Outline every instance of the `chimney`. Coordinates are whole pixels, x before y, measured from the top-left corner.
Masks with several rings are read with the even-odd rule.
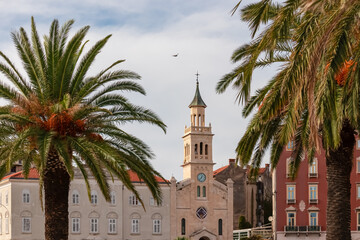
[[[234,165],[235,163],[235,159],[229,159],[229,165]]]
[[[269,166],[269,164],[265,164],[265,168],[268,169],[269,169],[270,164]]]

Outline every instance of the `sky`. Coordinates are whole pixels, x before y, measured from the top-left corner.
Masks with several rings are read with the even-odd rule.
[[[136,124],[121,126],[127,131],[142,139],[149,145],[156,156],[150,163],[168,180],[173,176],[178,180],[182,180],[183,144],[182,138],[185,125],[190,126],[190,111],[188,107],[195,93],[196,79],[195,73],[199,72],[200,93],[207,106],[206,111],[206,125],[211,124],[214,135],[213,142],[213,159],[216,164],[214,170],[228,164],[228,158],[235,158],[235,148],[246,128],[248,121],[241,116],[242,106],[236,102],[236,91],[230,88],[223,94],[216,94],[215,89],[216,83],[236,66],[230,60],[232,52],[238,47],[251,40],[247,25],[241,21],[238,12],[233,16],[229,13],[238,0],[195,0],[191,1],[177,0],[77,0],[14,0],[10,1],[0,1],[0,14],[3,18],[0,22],[0,49],[21,68],[21,65],[12,42],[10,33],[16,31],[22,26],[30,33],[30,17],[34,16],[40,36],[47,34],[52,20],[57,18],[61,24],[72,18],[75,22],[70,36],[83,26],[91,25],[87,38],[89,47],[107,35],[112,34],[112,36],[98,57],[90,72],[94,74],[120,59],[127,60],[117,68],[134,71],[142,76],[140,83],[147,92],[146,96],[132,93],[124,93],[133,103],[152,109],[156,112],[167,126],[166,134],[158,127],[145,124]],[[265,69],[255,72],[252,91],[262,86],[269,80],[277,69]],[[251,0],[243,0],[242,6],[251,3]],[[263,161],[268,163],[268,155]],[[176,53],[179,57],[172,57]],[[3,75],[0,80],[4,81]]]

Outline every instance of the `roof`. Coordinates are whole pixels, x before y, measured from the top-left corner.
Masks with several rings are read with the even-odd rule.
[[[25,177],[23,173],[23,171],[20,171],[13,173],[6,176],[1,180],[10,179],[24,179]],[[31,168],[28,175],[28,179],[39,179],[39,175],[36,169],[35,168]]]
[[[23,173],[23,171],[17,171],[19,172],[8,174],[10,175],[5,176],[2,180],[9,179],[25,179],[25,177]],[[36,168],[31,168],[28,175],[28,179],[39,179],[39,175]],[[143,182],[138,176],[136,173],[130,170],[128,170],[131,182]],[[155,180],[156,179],[158,183],[166,183],[167,181],[157,176],[155,176]]]
[[[206,105],[204,101],[202,100],[199,89],[199,83],[197,82],[196,88],[195,95],[192,101],[189,106],[189,107],[193,107],[197,106],[206,107]]]
[[[131,170],[128,170],[128,173],[130,177],[131,182],[144,182],[143,180],[139,178],[137,174]],[[168,181],[161,178],[162,177],[155,176],[155,180],[156,179],[158,183],[167,183]]]
[[[220,173],[226,169],[230,166],[230,165],[231,164],[227,165],[215,170],[214,172],[213,170],[213,176],[214,176]],[[264,173],[266,171],[267,167],[263,168],[259,168],[258,174],[260,175]],[[250,173],[250,168],[247,168],[247,175],[251,174]]]
[[[224,166],[214,171],[213,172],[213,176],[214,176],[228,168],[230,165],[225,165],[227,166]]]

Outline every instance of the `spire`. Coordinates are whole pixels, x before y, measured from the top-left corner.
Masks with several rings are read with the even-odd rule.
[[[199,74],[198,73],[194,75],[196,75],[196,88],[195,95],[192,101],[189,106],[189,108],[196,106],[206,107],[206,105],[204,101],[202,100],[199,89],[199,85],[198,78]]]

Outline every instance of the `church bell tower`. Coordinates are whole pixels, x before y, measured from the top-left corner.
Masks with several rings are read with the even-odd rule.
[[[185,127],[185,132],[183,137],[184,145],[184,161],[182,166],[183,168],[183,179],[197,179],[201,182],[212,179],[213,167],[214,163],[212,157],[212,141],[213,135],[211,131],[211,124],[208,126],[205,125],[205,108],[207,107],[200,94],[198,78],[199,74],[196,74],[197,78],[196,85],[195,95],[192,101],[189,106],[190,110],[190,121],[191,123],[189,127]]]

